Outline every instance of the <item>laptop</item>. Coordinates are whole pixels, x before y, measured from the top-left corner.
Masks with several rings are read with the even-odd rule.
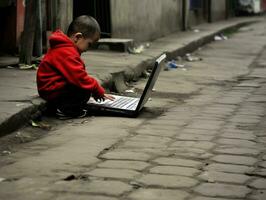
[[[92,97],[88,102],[88,104],[92,110],[97,110],[102,112],[106,112],[109,114],[117,114],[132,117],[136,117],[142,109],[150,97],[151,96],[152,90],[158,77],[161,70],[162,70],[163,64],[166,58],[166,54],[162,54],[159,58],[157,58],[152,70],[152,71],[148,80],[142,94],[139,98],[126,96],[122,96],[110,94],[115,97],[115,101],[107,100],[101,102],[97,102]]]

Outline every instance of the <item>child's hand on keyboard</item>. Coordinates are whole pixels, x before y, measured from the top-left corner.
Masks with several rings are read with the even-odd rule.
[[[104,94],[104,99],[107,100],[105,99],[112,101],[116,100],[115,99],[115,97],[113,97],[113,96],[108,94]]]

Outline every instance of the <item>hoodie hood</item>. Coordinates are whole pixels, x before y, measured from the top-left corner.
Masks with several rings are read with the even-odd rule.
[[[64,34],[61,30],[58,30],[54,32],[49,38],[50,47],[53,49],[53,48],[66,47],[73,47],[74,45],[73,43],[68,36]]]

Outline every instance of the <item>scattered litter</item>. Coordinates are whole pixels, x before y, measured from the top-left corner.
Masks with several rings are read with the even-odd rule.
[[[40,128],[46,130],[50,130],[51,128],[52,127],[48,124],[46,124],[42,122],[38,122],[38,123],[33,121],[32,119],[31,122],[32,127]]]
[[[215,181],[210,175],[208,172],[204,172],[202,176],[207,182],[211,183],[215,183]]]
[[[254,29],[250,27],[243,27],[238,30],[240,32],[245,32],[252,31]]]
[[[8,69],[14,69],[14,67],[10,66],[5,67]]]
[[[4,182],[6,179],[5,178],[1,178],[0,176],[0,182]]]
[[[151,44],[150,43],[146,43],[145,46],[146,48],[150,48]]]
[[[130,48],[128,48],[129,53],[135,54],[139,54],[143,52],[145,48],[144,45],[139,45],[141,46]]]
[[[150,76],[150,72],[149,72],[145,70],[146,71],[143,71],[142,75],[144,78],[148,78]]]
[[[19,69],[23,70],[27,70],[32,69],[36,70],[37,68],[36,64],[31,65],[23,64],[19,64]]]
[[[39,125],[35,122],[32,120],[31,123],[32,126],[35,127],[39,127]]]
[[[9,151],[4,150],[6,151],[2,151],[2,155],[10,155],[12,153]]]
[[[20,103],[16,104],[16,107],[20,107],[25,105],[25,103]]]
[[[152,92],[155,92],[157,90],[154,88],[153,87]]]
[[[223,35],[224,34],[219,34],[221,35],[216,35],[214,38],[215,42],[216,41],[228,40],[228,37]]]
[[[169,68],[175,68],[173,69],[179,68],[183,68],[186,66],[183,64],[177,64],[173,59],[171,62],[170,60],[167,64]]]
[[[198,57],[192,56],[192,55],[188,53],[188,55],[187,53],[185,57],[186,61],[193,62],[200,61],[204,59]]]
[[[179,69],[177,68],[184,70],[184,71],[188,70],[186,69],[184,64],[178,63],[177,64],[176,60],[173,60],[166,63],[165,71],[167,71],[171,69]],[[181,56],[179,59],[178,57],[178,61],[182,61],[182,60]]]
[[[193,30],[195,33],[199,33],[201,31],[199,29],[195,29]]]
[[[125,90],[125,93],[135,93],[134,89],[127,89],[129,90]]]
[[[144,43],[146,44],[142,44],[138,46],[133,47],[129,47],[128,49],[129,53],[135,54],[139,54],[143,52],[145,49],[150,48],[151,44],[149,43]]]
[[[152,98],[149,98],[148,101],[152,101]]]
[[[76,179],[78,178],[74,175],[70,175],[68,176],[62,180],[66,181],[71,181]]]

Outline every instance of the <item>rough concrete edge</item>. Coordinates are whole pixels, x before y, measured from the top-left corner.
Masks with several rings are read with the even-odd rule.
[[[243,22],[237,22],[233,24],[227,26],[210,34],[209,34],[191,42],[184,46],[173,51],[168,51],[166,52],[167,56],[167,60],[168,58],[170,60],[175,58],[178,56],[183,56],[187,53],[192,52],[196,50],[200,47],[205,45],[213,41],[214,41],[214,37],[219,34],[232,29],[235,28],[240,28],[247,25],[258,22],[258,20],[247,20]]]
[[[46,105],[45,101],[44,101],[39,98],[32,99],[32,105],[28,106],[29,107],[23,109],[19,112],[15,114],[0,124],[0,137],[1,137],[15,131],[16,130],[26,124],[29,120],[34,118],[38,115],[44,110]],[[183,47],[179,48],[175,50],[171,51],[161,52],[167,54],[167,59],[172,59],[178,56],[182,56],[189,52],[191,52],[195,50],[199,47],[204,45],[212,41],[214,36],[225,31],[235,28],[241,27],[250,24],[258,22],[260,20],[245,20],[247,21],[237,22],[227,26],[221,29],[194,41],[192,41]],[[125,84],[125,81],[130,81],[137,80],[148,67],[152,65],[152,63],[156,60],[157,56],[153,58],[148,58],[142,61],[134,67],[129,68],[125,68],[121,73],[124,77],[124,81],[120,81],[120,82],[116,84]],[[105,80],[101,80],[101,84],[106,88],[111,90],[115,89],[114,86],[114,78],[111,73]]]
[[[0,137],[4,136],[15,131],[24,125],[32,119],[33,119],[41,115],[41,111],[44,110],[44,109],[46,105],[45,101],[40,99],[41,98],[34,98],[30,100],[32,105],[30,105],[25,108],[24,108],[15,114],[8,118],[2,123],[0,125]]]
[[[102,85],[106,88],[112,91],[119,92],[123,92],[118,89],[120,88],[124,88],[126,87],[125,82],[127,81],[128,82],[138,80],[138,79],[149,66],[152,66],[158,56],[159,57],[162,53],[166,53],[167,57],[167,61],[175,58],[178,56],[183,56],[187,53],[195,51],[196,49],[213,41],[214,41],[214,36],[220,33],[230,30],[234,28],[238,28],[254,23],[258,22],[260,20],[250,19],[246,19],[245,21],[237,22],[234,23],[226,26],[221,29],[200,38],[196,40],[190,42],[184,46],[172,51],[165,51],[158,55],[153,58],[147,58],[146,60],[142,60],[140,63],[133,67],[128,67],[121,71],[122,72],[117,72],[116,75],[109,74],[108,80],[104,80],[102,81]],[[117,73],[121,73],[124,78],[124,80],[119,79],[117,80],[114,78],[117,77]],[[118,85],[120,86],[115,86]]]

